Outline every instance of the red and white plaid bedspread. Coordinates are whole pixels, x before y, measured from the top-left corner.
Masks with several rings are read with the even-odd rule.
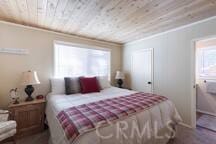
[[[108,122],[111,122],[125,117],[125,118],[130,116],[140,111],[141,111],[145,110],[166,100],[168,99],[166,97],[153,94],[141,93],[136,93],[127,96],[123,96],[109,99],[102,100],[95,102],[90,103],[72,107],[64,110],[60,112],[57,116],[58,119],[63,128],[68,139],[72,142],[79,136],[91,130],[94,130],[98,125],[102,126],[108,124]]]

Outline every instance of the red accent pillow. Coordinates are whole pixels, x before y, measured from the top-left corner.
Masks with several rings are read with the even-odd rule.
[[[100,88],[96,77],[80,77],[79,82],[80,80],[81,92],[82,93],[87,93],[96,92],[100,92]]]

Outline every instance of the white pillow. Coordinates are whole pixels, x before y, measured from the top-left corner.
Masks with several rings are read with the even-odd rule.
[[[108,77],[106,76],[98,76],[97,79],[99,83],[101,89],[110,88],[111,86],[109,80],[108,82]]]
[[[65,83],[64,78],[52,78],[51,81],[51,90],[52,94],[65,94]]]

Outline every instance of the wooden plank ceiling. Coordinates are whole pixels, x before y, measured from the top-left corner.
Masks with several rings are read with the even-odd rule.
[[[216,15],[216,0],[0,0],[0,20],[7,21],[19,24],[41,28],[55,31],[69,34],[82,36],[97,39],[119,43],[124,43],[129,42],[155,34],[161,32],[194,22]]]

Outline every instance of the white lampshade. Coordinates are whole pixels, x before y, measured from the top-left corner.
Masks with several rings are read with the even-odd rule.
[[[115,79],[125,79],[125,76],[123,72],[119,71],[117,71],[116,74]]]
[[[33,85],[40,84],[40,82],[38,78],[37,73],[36,71],[26,71],[28,72],[23,72],[22,78],[21,81],[21,85]]]

